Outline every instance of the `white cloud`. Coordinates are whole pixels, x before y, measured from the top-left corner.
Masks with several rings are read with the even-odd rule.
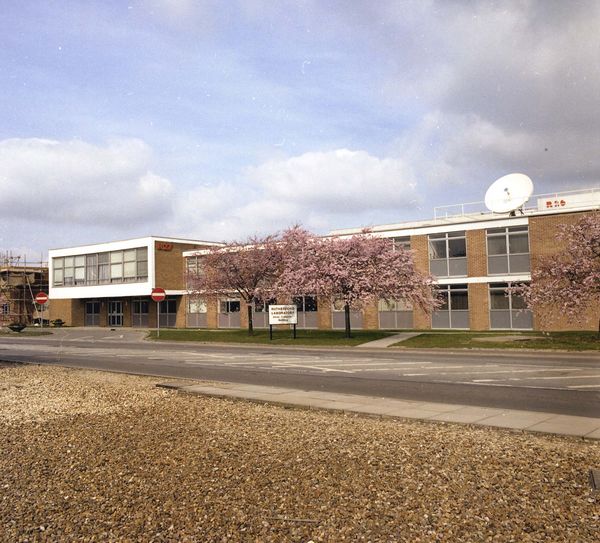
[[[79,141],[58,141],[43,139],[9,139],[0,141],[0,207],[4,216],[22,220],[59,220],[62,224],[109,225],[119,228],[136,222],[141,223],[155,220],[157,216],[169,216],[172,211],[173,188],[171,182],[150,171],[152,151],[145,143],[138,139],[116,140],[102,146]]]
[[[364,151],[353,151],[345,149],[339,149],[334,151],[324,152],[311,152],[287,159],[270,161],[247,170],[248,177],[263,189],[267,199],[279,202],[289,202],[315,210],[336,214],[375,208],[380,209],[403,207],[411,207],[411,202],[416,198],[416,187],[410,170],[402,160],[391,158],[379,158]]]

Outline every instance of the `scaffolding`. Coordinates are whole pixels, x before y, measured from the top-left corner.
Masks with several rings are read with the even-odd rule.
[[[48,313],[47,305],[43,306],[35,303],[35,296],[40,292],[48,293],[48,267],[47,262],[40,261],[28,262],[26,256],[20,255],[13,255],[11,251],[0,252],[0,327],[18,323],[29,325],[47,325]]]

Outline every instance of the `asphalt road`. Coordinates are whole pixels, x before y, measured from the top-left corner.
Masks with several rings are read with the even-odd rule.
[[[388,349],[336,349],[242,346],[142,341],[138,331],[97,329],[92,331],[71,329],[40,337],[0,337],[0,360],[44,363],[170,377],[247,383],[405,399],[516,409],[595,417],[600,416],[600,353],[581,354],[468,351],[427,351]]]

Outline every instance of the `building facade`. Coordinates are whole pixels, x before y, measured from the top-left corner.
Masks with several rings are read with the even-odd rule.
[[[60,319],[68,326],[94,326],[155,328],[160,314],[160,327],[186,327],[186,313],[183,251],[206,248],[218,243],[153,236],[49,251],[49,311],[51,320]],[[167,297],[160,305],[160,310],[150,297],[151,292],[156,286],[165,289]]]
[[[378,301],[350,314],[353,329],[413,329],[502,330],[557,330],[596,329],[597,323],[592,314],[582,325],[565,318],[551,321],[544,314],[529,312],[520,296],[506,291],[512,285],[531,281],[531,273],[540,259],[560,251],[556,237],[561,225],[575,224],[585,213],[600,212],[600,189],[585,190],[535,197],[533,206],[511,214],[498,215],[488,212],[465,212],[462,205],[455,214],[452,209],[441,209],[432,220],[400,224],[375,226],[371,229],[374,234],[390,239],[391,245],[411,250],[418,270],[434,275],[444,304],[431,316],[400,301]],[[189,300],[186,321],[187,327],[236,328],[247,326],[246,313],[239,298],[231,297],[208,303]],[[298,307],[299,328],[344,329],[344,308],[342,303],[324,301],[309,295],[292,300]],[[268,326],[268,313],[263,303],[255,303],[253,321],[255,327]],[[203,254],[197,251],[189,251],[184,253],[189,271],[195,271]],[[345,237],[361,233],[361,228],[332,231],[329,236]]]
[[[540,260],[561,250],[556,237],[561,225],[575,224],[584,214],[600,212],[600,188],[533,198],[534,205],[510,214],[497,215],[484,211],[465,211],[465,206],[437,210],[433,219],[399,224],[375,226],[371,229],[374,234],[389,239],[393,246],[411,250],[416,265],[421,271],[434,274],[444,304],[431,315],[400,301],[378,301],[350,314],[353,329],[550,330],[596,329],[597,324],[592,316],[582,324],[565,319],[550,321],[545,314],[528,311],[519,295],[507,293],[508,286],[530,282],[532,271]],[[125,326],[154,328],[157,324],[157,305],[149,299],[152,288],[163,287],[168,297],[160,306],[160,327],[238,328],[247,326],[247,315],[243,302],[234,295],[217,300],[201,300],[187,294],[185,279],[188,273],[196,273],[204,251],[221,243],[158,237],[149,237],[49,251],[50,319],[61,319],[71,326]],[[314,329],[342,329],[344,325],[344,304],[322,300],[309,293],[291,301],[298,306],[298,327]],[[268,306],[257,302],[253,308],[253,323],[256,328],[268,327]],[[330,236],[345,237],[360,233],[362,228],[331,231]]]

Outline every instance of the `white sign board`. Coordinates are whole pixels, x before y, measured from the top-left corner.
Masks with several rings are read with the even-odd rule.
[[[286,324],[297,324],[297,305],[269,305],[269,325]]]

